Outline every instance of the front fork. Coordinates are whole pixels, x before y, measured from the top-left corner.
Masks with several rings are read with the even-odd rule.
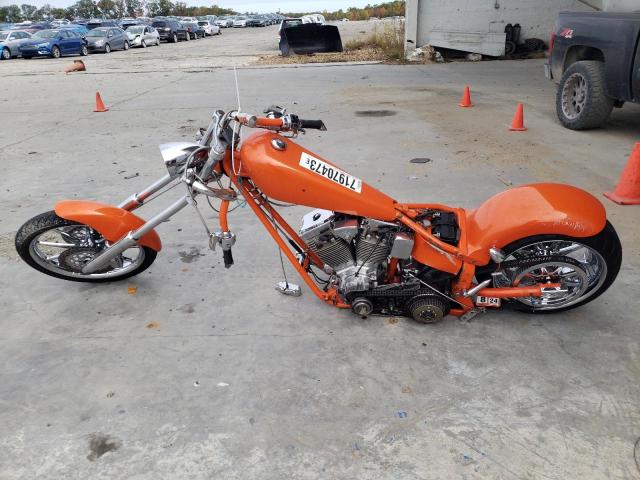
[[[92,273],[107,265],[126,250],[135,246],[144,235],[151,231],[187,206],[193,203],[191,195],[187,194],[135,230],[130,231],[127,235],[102,252],[83,267],[83,273]],[[235,243],[237,237],[229,230],[227,218],[230,200],[222,200],[219,217],[221,231],[210,234],[210,247],[214,250],[217,244],[222,248],[225,267],[229,268],[233,263],[231,248]],[[178,178],[178,177],[167,174],[137,193],[132,194],[117,206],[128,211],[132,211],[140,207],[153,195]]]

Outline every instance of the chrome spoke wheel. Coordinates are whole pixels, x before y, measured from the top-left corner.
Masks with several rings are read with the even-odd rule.
[[[573,120],[580,116],[586,105],[588,94],[588,86],[586,78],[581,73],[573,73],[566,81],[563,87],[562,94],[562,109],[565,116],[569,119]]]
[[[530,244],[515,250],[503,262],[504,267],[493,276],[494,287],[529,286],[541,284],[560,284],[560,288],[541,297],[528,297],[514,299],[536,310],[553,310],[567,307],[587,298],[599,289],[607,275],[607,265],[601,254],[591,247],[569,240],[550,240]]]
[[[83,267],[109,246],[108,242],[96,231],[86,225],[68,225],[55,227],[42,232],[31,240],[29,247],[30,256],[35,262],[47,270],[66,277],[76,277],[96,279],[121,276],[137,268],[143,263],[145,256],[145,250],[137,246],[128,249],[113,260],[105,267],[93,273],[87,274],[81,272]]]

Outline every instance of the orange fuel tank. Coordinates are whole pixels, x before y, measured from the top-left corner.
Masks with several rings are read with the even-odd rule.
[[[365,183],[354,175],[349,174],[333,164],[297,144],[289,139],[269,131],[261,131],[253,134],[244,141],[239,156],[235,160],[236,168],[240,169],[240,176],[250,177],[265,195],[274,200],[376,219],[390,221],[396,219],[395,200]]]

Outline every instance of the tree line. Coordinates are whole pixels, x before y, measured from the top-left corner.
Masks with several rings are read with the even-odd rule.
[[[95,2],[91,0],[79,0],[68,8],[61,8],[53,7],[47,4],[40,8],[27,4],[16,4],[0,7],[0,22],[8,22],[37,21],[52,18],[72,20],[79,17],[84,18],[108,18],[137,17],[146,15],[152,16],[162,16],[175,15],[180,16],[219,15],[232,15],[237,13],[233,10],[220,7],[216,5],[195,7],[190,7],[183,1],[172,2],[168,0],[99,0]]]
[[[345,10],[341,9],[336,11],[331,12],[325,11],[321,12],[326,20],[341,20],[345,18],[352,21],[361,20],[367,20],[373,17],[380,18],[395,16],[405,16],[405,1],[396,0],[394,1],[371,5],[368,5],[363,8],[352,7]],[[298,17],[311,12],[301,13],[294,13],[292,12],[285,15],[292,17]]]
[[[238,13],[233,10],[220,7],[216,5],[209,6],[191,7],[182,1],[160,0],[99,0],[95,2],[91,0],[79,0],[68,8],[61,8],[53,7],[47,4],[40,8],[29,4],[16,4],[0,7],[0,22],[6,22],[37,21],[52,18],[65,18],[72,20],[78,17],[87,18],[112,18],[148,16],[166,16],[233,15]],[[327,20],[341,20],[345,18],[352,20],[366,20],[372,17],[404,16],[405,6],[405,1],[393,1],[379,4],[369,5],[363,8],[352,7],[346,10],[341,9],[333,12],[323,11],[322,13]],[[298,17],[311,12],[285,13],[285,16]]]

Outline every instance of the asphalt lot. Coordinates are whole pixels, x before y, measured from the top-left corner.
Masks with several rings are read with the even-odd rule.
[[[218,46],[243,32],[226,30],[222,37],[200,40],[200,55],[181,56],[169,47],[192,49],[192,43],[88,58],[88,73],[66,75],[58,73],[70,59],[0,62],[0,156],[2,161],[0,235],[0,479],[98,479],[279,479],[638,478],[632,448],[640,433],[640,330],[637,311],[640,258],[638,208],[604,204],[621,237],[625,258],[616,284],[597,301],[568,313],[542,317],[506,312],[488,313],[467,323],[451,318],[429,328],[404,319],[371,318],[364,320],[321,304],[306,290],[301,298],[281,297],[272,287],[282,277],[276,248],[246,207],[233,213],[229,221],[238,238],[233,269],[224,270],[219,252],[209,252],[196,214],[186,210],[158,229],[165,246],[153,266],[136,279],[102,286],[67,283],[38,274],[17,260],[12,243],[19,224],[65,198],[84,198],[116,203],[164,173],[157,144],[191,138],[196,127],[205,125],[213,109],[235,107],[233,73]],[[638,134],[640,108],[631,105],[616,111],[605,129],[582,134],[560,128],[553,114],[553,86],[542,76],[542,60],[411,66],[359,65],[250,68],[238,69],[243,110],[257,112],[271,104],[285,104],[305,118],[323,118],[330,131],[306,135],[300,142],[401,201],[436,201],[470,208],[511,185],[541,181],[569,182],[597,194],[614,185]],[[517,101],[524,101],[527,133],[506,132]],[[139,211],[147,218],[180,194],[174,191]],[[471,85],[475,108],[462,110],[457,105],[464,84]],[[95,90],[99,90],[111,111],[93,114]],[[285,213],[294,227],[307,209],[286,209]],[[257,49],[270,48],[262,40],[269,32],[251,31]],[[356,111],[387,110],[389,117],[360,117]],[[432,158],[426,165],[408,163],[416,156]]]

